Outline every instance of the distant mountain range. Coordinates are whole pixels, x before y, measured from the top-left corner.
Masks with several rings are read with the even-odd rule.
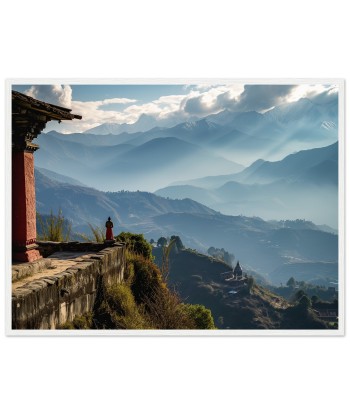
[[[306,278],[301,263],[307,264],[310,279],[317,275],[337,280],[336,267],[338,255],[338,240],[336,234],[325,232],[311,222],[301,221],[267,222],[261,219],[243,216],[225,216],[191,199],[179,200],[171,200],[146,192],[104,192],[88,187],[69,184],[70,178],[61,177],[59,182],[48,177],[40,171],[36,171],[36,186],[37,210],[43,214],[54,212],[61,208],[65,217],[73,222],[73,231],[88,232],[88,223],[102,227],[109,215],[114,221],[116,234],[123,230],[144,234],[146,238],[157,239],[161,236],[180,235],[185,245],[205,252],[211,246],[222,247],[235,255],[245,266],[268,278],[271,274],[275,283],[284,282],[291,276],[298,278],[299,274]],[[291,275],[284,271],[279,278],[274,272],[285,265],[299,263],[299,268]],[[316,264],[317,274],[313,274],[312,263]]]
[[[207,174],[222,174],[241,171],[244,166],[216,155],[201,146],[170,136],[159,138],[155,138],[137,146],[126,143],[109,146],[86,145],[76,141],[69,141],[69,137],[55,133],[42,134],[39,139],[40,151],[35,154],[35,161],[37,166],[48,169],[60,174],[67,173],[76,180],[86,183],[101,190],[141,190],[146,189],[155,190],[161,186],[165,186],[176,179],[186,179],[198,177]]]
[[[175,182],[191,180],[207,176],[233,175],[260,159],[265,160],[265,164],[255,174],[263,174],[259,182],[266,179],[268,161],[277,161],[297,151],[330,145],[338,140],[337,99],[325,104],[319,104],[306,99],[301,99],[296,102],[283,105],[261,114],[253,111],[247,112],[233,112],[226,110],[198,120],[192,119],[178,124],[176,119],[159,121],[150,116],[144,115],[134,124],[114,124],[102,125],[82,134],[60,134],[53,131],[39,136],[40,151],[35,154],[36,166],[51,170],[59,174],[67,174],[74,179],[102,190],[139,190],[154,191]],[[323,168],[323,172],[336,167],[327,161]],[[317,169],[308,173],[317,181],[319,177]],[[242,182],[235,177],[231,180]]]
[[[85,133],[92,134],[101,135],[105,135],[110,134],[117,135],[123,133],[134,133],[147,131],[155,127],[172,127],[180,122],[178,118],[165,119],[161,120],[156,119],[156,118],[146,114],[141,114],[137,121],[133,123],[129,124],[125,123],[120,124],[116,123],[105,123],[85,131]]]
[[[337,201],[338,189],[338,142],[326,147],[301,151],[286,157],[282,161],[271,162],[259,160],[237,174],[210,176],[183,182],[157,190],[156,194],[161,196],[179,199],[189,197],[214,209],[226,214],[243,214],[253,216],[261,216],[267,219],[290,219],[305,218],[310,219],[320,224],[324,223],[337,228],[337,217],[338,205]]]
[[[65,217],[71,221],[75,230],[88,230],[88,223],[99,226],[104,224],[108,216],[112,216],[116,226],[129,226],[129,224],[141,223],[146,224],[152,217],[171,212],[176,213],[180,212],[197,213],[211,215],[216,214],[216,212],[190,199],[182,200],[172,200],[160,197],[151,193],[143,192],[134,192],[124,191],[115,193],[111,192],[103,192],[90,187],[74,185],[70,184],[71,178],[60,174],[60,181],[48,177],[52,172],[35,169],[36,189],[37,209],[40,213],[45,214],[56,212],[61,208]]]
[[[316,229],[292,229],[279,224],[279,220],[306,219],[318,224],[337,228],[338,194],[337,100],[322,105],[302,98],[296,102],[277,107],[264,113],[223,111],[198,120],[194,119],[179,123],[174,120],[165,125],[145,116],[135,124],[119,126],[118,135],[109,134],[103,135],[97,128],[89,133],[64,135],[54,132],[39,135],[40,150],[35,153],[35,165],[42,169],[37,171],[37,187],[38,209],[45,213],[62,207],[66,216],[72,220],[77,230],[87,230],[87,222],[102,224],[111,215],[120,228],[141,232],[154,239],[162,234],[181,234],[188,246],[206,250],[211,245],[222,247],[237,254],[253,268],[266,275],[294,258],[302,262],[336,262],[336,235]],[[294,249],[284,249],[279,241],[272,245],[273,236],[270,231],[292,232],[288,235],[298,241],[305,238],[302,232],[314,233],[310,243],[316,244],[322,254],[310,255],[310,246]],[[253,232],[245,232],[248,223]],[[147,193],[158,189],[157,195]]]
[[[68,176],[59,174],[47,169],[43,168],[36,167],[35,169],[37,174],[40,173],[48,179],[50,179],[60,183],[65,183],[78,186],[86,186],[86,185]]]

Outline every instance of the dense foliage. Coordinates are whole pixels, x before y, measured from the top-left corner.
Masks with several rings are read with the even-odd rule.
[[[152,245],[144,238],[143,234],[135,234],[128,232],[121,232],[115,239],[116,241],[125,243],[128,251],[144,257],[152,260]]]
[[[219,249],[220,248],[210,247],[207,252],[208,252],[209,255],[226,263],[231,266],[232,265],[235,258],[234,254],[230,253],[223,248]]]
[[[159,269],[154,263],[150,244],[142,236],[124,232],[116,237],[117,241],[126,243],[127,248],[124,280],[123,284],[116,284],[111,287],[101,287],[100,297],[93,318],[93,328],[106,329],[156,329],[160,330],[183,329],[215,329],[211,312],[203,306],[184,304],[176,293],[168,288]],[[170,243],[175,244],[175,239]]]

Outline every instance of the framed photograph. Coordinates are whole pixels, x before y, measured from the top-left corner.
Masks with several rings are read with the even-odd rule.
[[[7,82],[7,116],[8,208],[11,219],[8,224],[8,271],[6,299],[7,309],[6,323],[8,335],[182,335],[207,336],[246,335],[344,335],[344,81],[340,79],[116,79],[86,80],[52,79],[15,79]]]

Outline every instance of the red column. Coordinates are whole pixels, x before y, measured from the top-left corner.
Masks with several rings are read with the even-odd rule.
[[[34,156],[32,151],[12,151],[12,233],[13,255],[13,261],[31,262],[41,257],[36,244],[36,209],[35,188],[34,165]]]

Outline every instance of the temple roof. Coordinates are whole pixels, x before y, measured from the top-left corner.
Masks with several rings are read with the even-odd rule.
[[[243,273],[243,271],[239,263],[239,261],[238,261],[235,268],[233,272],[234,276],[241,276]]]
[[[32,140],[37,137],[46,126],[46,123],[53,120],[60,122],[64,120],[82,119],[82,116],[71,113],[71,109],[65,108],[38,100],[16,91],[12,91],[12,148],[15,150],[22,150],[24,149],[34,151],[38,148],[37,144],[32,143]]]
[[[29,110],[44,116],[48,119],[45,121],[56,120],[60,121],[63,120],[82,119],[82,116],[71,113],[71,109],[64,108],[56,105],[51,104],[38,100],[16,91],[12,91],[12,115],[19,116],[26,114],[25,110]],[[24,112],[16,113],[16,109],[18,109],[18,107],[23,108]]]

